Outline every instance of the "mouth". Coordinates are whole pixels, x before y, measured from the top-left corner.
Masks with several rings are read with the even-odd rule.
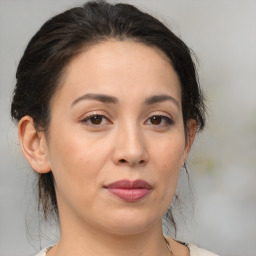
[[[128,180],[120,180],[103,187],[109,192],[113,195],[125,201],[130,202],[136,202],[142,199],[148,195],[151,191],[152,190],[152,186],[147,182],[143,180],[136,180],[132,181]]]

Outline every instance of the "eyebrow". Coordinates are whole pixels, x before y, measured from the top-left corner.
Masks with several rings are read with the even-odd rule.
[[[162,95],[156,95],[146,98],[144,103],[147,105],[155,104],[158,103],[166,101],[170,101],[174,103],[179,109],[180,107],[179,102],[173,97],[169,95],[165,95],[166,94]]]
[[[79,97],[75,100],[72,102],[71,106],[73,106],[79,102],[83,100],[94,100],[99,101],[105,103],[110,103],[114,104],[118,102],[118,99],[115,97],[103,94],[87,94],[83,95]]]
[[[105,103],[109,103],[114,104],[118,103],[118,99],[115,97],[103,94],[84,94],[76,99],[72,102],[71,107],[78,103],[79,102],[85,100],[94,100],[99,101]],[[178,101],[173,97],[169,95],[153,95],[155,96],[151,96],[145,99],[144,104],[149,105],[150,105],[166,101],[170,101],[174,103],[178,108],[180,107]]]

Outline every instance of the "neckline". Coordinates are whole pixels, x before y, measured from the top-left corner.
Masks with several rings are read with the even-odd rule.
[[[182,241],[171,238],[172,239],[177,242],[185,246],[189,249],[190,254],[188,255],[191,255],[191,246],[193,246],[189,243],[182,242]],[[56,244],[52,245],[51,245],[43,249],[41,252],[45,252],[45,256],[46,256],[46,255],[55,245]],[[165,236],[164,235],[164,239],[169,243],[167,239],[168,238],[170,238]],[[171,252],[173,253],[172,249]]]

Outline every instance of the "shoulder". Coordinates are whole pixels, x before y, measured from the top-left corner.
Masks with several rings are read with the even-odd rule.
[[[37,254],[34,256],[46,256],[46,254],[52,247],[53,246],[48,246],[50,247],[45,248]]]
[[[198,247],[192,244],[187,244],[188,247],[190,252],[190,256],[219,256],[215,254],[204,249]]]
[[[218,255],[201,248],[198,247],[192,244],[186,244],[187,248],[188,246],[190,256],[218,256]],[[48,247],[39,252],[36,256],[46,256],[46,253],[53,247],[51,246],[49,247]]]
[[[219,256],[215,254],[204,249],[198,247],[193,244],[181,242],[181,241],[170,238],[167,238],[168,242],[170,243],[171,247],[175,253],[175,254],[179,255],[190,256]]]

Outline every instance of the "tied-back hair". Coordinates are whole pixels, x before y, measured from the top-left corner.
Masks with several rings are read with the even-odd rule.
[[[74,58],[87,47],[95,45],[101,42],[112,40],[123,41],[129,41],[141,43],[151,47],[156,47],[162,51],[168,58],[172,66],[180,79],[182,98],[182,109],[185,132],[186,134],[187,124],[190,119],[194,119],[197,124],[197,131],[203,130],[205,123],[205,108],[203,95],[198,82],[196,69],[192,57],[191,50],[186,46],[184,42],[180,39],[162,23],[159,20],[129,4],[111,4],[104,1],[90,1],[79,7],[73,8],[57,15],[46,22],[33,37],[30,41],[19,63],[16,75],[16,85],[14,90],[11,108],[11,117],[18,122],[23,116],[27,115],[33,118],[35,128],[39,131],[43,131],[47,135],[48,129],[51,119],[51,115],[50,102],[56,92],[61,85],[61,80],[68,64]],[[39,208],[43,210],[45,220],[53,211],[58,215],[58,209],[54,184],[54,178],[52,172],[44,174],[38,174],[38,181]],[[166,214],[169,215],[172,223],[176,226],[171,211]]]

